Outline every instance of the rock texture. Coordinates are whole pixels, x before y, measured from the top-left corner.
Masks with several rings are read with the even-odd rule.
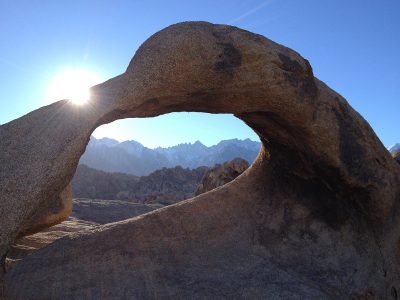
[[[20,237],[42,231],[44,229],[50,227],[68,219],[69,216],[72,211],[72,188],[70,183],[61,193],[57,198],[50,202],[44,202],[43,206],[39,207],[30,218],[27,219],[21,227],[19,234],[19,238]]]
[[[263,145],[258,157],[251,167],[235,180],[223,187],[196,197],[129,220],[105,225],[100,228],[60,239],[23,260],[6,275],[7,294],[10,299],[152,299],[156,298],[193,299],[216,298],[281,299],[396,299],[400,290],[400,167],[381,143],[367,122],[349,106],[345,99],[314,77],[309,63],[297,53],[266,38],[234,27],[198,22],[187,22],[171,26],[153,35],[137,51],[125,73],[93,88],[92,102],[86,106],[75,106],[65,100],[42,108],[0,127],[0,214],[0,252],[3,257],[17,236],[23,223],[42,205],[55,199],[68,185],[93,130],[100,125],[120,118],[153,116],[178,111],[194,111],[214,113],[231,113],[244,121],[258,134]]]
[[[180,201],[193,197],[196,189],[208,168],[206,167],[199,167],[193,170],[187,169],[178,166],[174,168],[165,168],[158,170],[147,176],[141,177],[137,183],[137,184],[127,191],[118,193],[116,198],[124,200],[129,200],[140,203],[157,203],[165,205],[173,204]]]
[[[197,189],[195,193],[196,196],[221,186],[231,181],[237,177],[245,171],[249,166],[248,162],[243,159],[237,158],[221,165],[217,165],[207,171]]]
[[[25,257],[63,237],[90,229],[95,229],[96,225],[124,220],[138,216],[162,207],[162,205],[152,204],[140,204],[123,201],[113,200],[83,199],[73,199],[73,210],[69,219],[54,226],[47,228],[40,232],[19,238],[11,247],[7,254],[6,263],[6,269],[10,270],[18,262]]]
[[[72,219],[84,222],[89,222],[99,224],[104,224],[129,219],[144,214],[162,207],[160,204],[141,204],[118,200],[83,199],[79,198],[80,199],[74,199],[74,208],[71,217]]]
[[[42,207],[31,221],[30,226],[11,247],[6,259],[6,269],[10,270],[18,262],[25,257],[63,237],[89,229],[93,229],[97,225],[120,221],[135,217],[194,196],[194,191],[202,177],[201,192],[198,188],[196,193],[203,193],[230,182],[247,169],[249,165],[246,160],[237,158],[222,165],[218,165],[213,168],[200,167],[194,170],[184,169],[180,167],[159,170],[141,178],[131,175],[116,173],[109,173],[93,169],[83,165],[79,165],[72,181],[74,189],[74,195],[79,196],[83,193],[89,193],[91,199],[75,198],[69,202],[72,196],[70,184],[62,194],[68,201],[68,208],[73,210],[64,215],[56,210],[56,214],[52,213],[56,207]],[[129,198],[130,201],[115,200],[117,196]],[[93,199],[100,196],[106,197],[98,199]],[[59,200],[53,203],[59,205]]]
[[[70,218],[70,219],[61,223],[45,229],[43,231],[30,235],[19,238],[10,248],[9,252],[7,253],[6,264],[6,268],[8,271],[17,264],[20,260],[24,258],[28,255],[52,243],[56,240],[68,235],[78,232],[82,232],[86,230],[94,228],[97,224],[92,222],[85,221],[74,218]]]

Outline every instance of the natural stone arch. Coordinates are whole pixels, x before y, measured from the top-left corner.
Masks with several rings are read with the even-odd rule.
[[[260,154],[249,170],[231,183],[220,189],[145,216],[105,227],[101,230],[57,242],[24,261],[8,275],[10,297],[33,295],[37,298],[66,293],[71,297],[87,294],[103,297],[211,297],[239,295],[250,297],[329,297],[388,297],[399,289],[399,234],[400,168],[390,156],[365,120],[354,111],[343,98],[314,77],[309,63],[298,54],[261,36],[232,27],[201,22],[188,22],[171,26],[155,34],[139,48],[125,73],[93,88],[93,102],[86,107],[77,107],[64,100],[44,107],[0,127],[0,163],[1,237],[0,254],[4,255],[25,221],[45,202],[58,196],[72,177],[92,131],[100,125],[121,118],[154,116],[170,112],[189,111],[216,113],[233,113],[257,132],[263,144]],[[183,279],[199,283],[199,289],[185,290],[185,280],[171,282],[179,268]],[[212,269],[219,272],[226,282],[206,281],[202,273]],[[98,290],[87,283],[97,279],[104,281],[113,279],[111,286]],[[35,280],[41,280],[47,275],[54,280],[47,287],[38,289]],[[115,250],[115,266],[110,266],[104,260]],[[189,254],[205,256],[208,265],[197,259],[190,259]],[[86,270],[92,272],[84,278],[75,275]],[[56,289],[57,282],[66,283],[63,290]],[[127,263],[134,269],[128,271],[120,269]],[[245,269],[247,265],[254,269],[254,274]],[[57,249],[64,249],[62,255],[57,254]],[[146,229],[152,236],[143,236]],[[61,263],[66,272],[60,272]]]

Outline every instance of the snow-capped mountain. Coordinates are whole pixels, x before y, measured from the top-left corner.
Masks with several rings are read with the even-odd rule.
[[[140,176],[147,175],[156,170],[166,167],[168,168],[177,166],[181,166],[185,168],[196,168],[200,166],[213,166],[218,163],[223,163],[238,157],[245,159],[250,163],[255,159],[261,146],[260,142],[256,142],[249,139],[242,140],[234,139],[221,141],[216,145],[208,147],[200,142],[180,144],[172,147],[164,148],[149,149],[136,141],[127,141],[121,142],[108,138],[97,139],[92,136],[83,156],[81,158],[80,163],[96,169],[111,172],[120,172]]]
[[[389,152],[393,153],[394,152],[400,151],[400,143],[397,143],[388,148]]]

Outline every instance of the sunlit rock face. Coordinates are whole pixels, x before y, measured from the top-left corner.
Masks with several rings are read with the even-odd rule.
[[[44,229],[52,226],[67,220],[72,211],[72,188],[70,183],[56,198],[51,201],[46,201],[43,205],[36,209],[33,215],[25,221],[25,222],[21,227],[19,233],[19,237],[39,232]]]
[[[338,94],[314,77],[310,64],[297,53],[266,38],[234,27],[198,22],[187,22],[171,26],[153,35],[137,51],[125,73],[93,88],[92,105],[74,106],[64,100],[42,108],[0,127],[0,213],[0,251],[3,256],[27,219],[46,202],[55,199],[71,180],[91,133],[100,125],[121,118],[154,116],[170,112],[189,111],[216,113],[232,113],[247,123],[259,136],[263,146],[255,162],[231,184],[197,197],[130,220],[102,226],[98,229],[62,239],[24,259],[5,275],[9,299],[89,298],[94,299],[198,298],[301,299],[396,298],[400,289],[400,217],[400,167],[383,146],[366,121]]]

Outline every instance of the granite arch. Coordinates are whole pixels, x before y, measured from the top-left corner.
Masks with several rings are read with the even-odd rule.
[[[45,202],[58,196],[69,184],[92,131],[100,125],[122,118],[149,117],[171,112],[188,111],[215,113],[231,113],[242,120],[258,134],[263,145],[257,159],[245,173],[222,188],[199,196],[179,204],[126,221],[103,226],[101,230],[63,239],[27,258],[5,276],[9,298],[37,298],[90,295],[94,298],[227,297],[347,297],[393,297],[400,289],[400,215],[400,167],[383,146],[367,122],[338,94],[314,77],[310,64],[296,52],[263,37],[234,27],[200,22],[186,22],[173,25],[153,35],[136,52],[125,73],[92,88],[92,100],[89,105],[80,107],[63,100],[39,109],[0,127],[0,166],[1,207],[0,253],[3,257],[24,223]],[[37,289],[37,283],[54,278],[45,288]],[[115,260],[112,266],[105,261],[111,257]],[[98,279],[102,285],[89,285]]]

